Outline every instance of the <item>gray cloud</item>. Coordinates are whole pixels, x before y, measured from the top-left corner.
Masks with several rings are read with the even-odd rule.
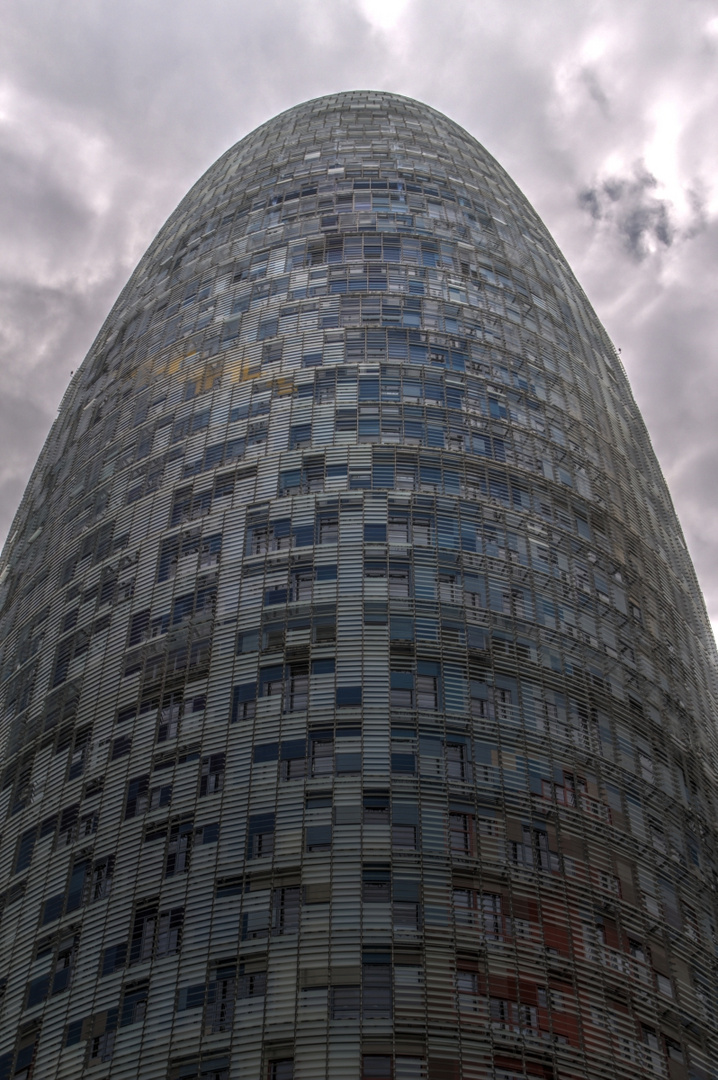
[[[0,526],[9,520],[72,369],[77,367],[137,259],[187,188],[222,151],[265,119],[301,100],[339,89],[383,87],[421,99],[455,118],[492,151],[530,198],[560,244],[622,353],[677,505],[711,610],[718,619],[718,538],[713,477],[718,473],[715,342],[718,338],[718,311],[714,296],[718,252],[717,27],[713,0],[639,0],[566,5],[565,0],[484,0],[410,0],[391,26],[392,0],[383,0],[380,20],[371,21],[376,0],[264,0],[127,0],[122,4],[5,0],[0,53]]]
[[[578,204],[595,221],[615,234],[629,255],[638,260],[644,259],[658,247],[668,248],[678,239],[691,239],[706,225],[705,206],[703,200],[695,188],[688,188],[684,194],[690,210],[688,221],[682,227],[676,220],[676,209],[671,200],[660,196],[658,180],[646,168],[642,162],[637,162],[628,176],[611,176],[578,192]]]
[[[603,114],[608,118],[610,111],[610,103],[609,98],[602,85],[599,76],[593,68],[586,66],[581,71],[580,76],[590,97]]]
[[[38,449],[53,418],[24,397],[5,394],[0,396],[0,428],[3,433],[3,452],[0,462],[0,526],[3,536],[8,532],[29,475],[34,465]]]

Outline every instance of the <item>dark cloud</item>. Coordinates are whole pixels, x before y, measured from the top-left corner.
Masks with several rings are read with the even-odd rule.
[[[595,104],[604,115],[608,116],[610,109],[610,104],[609,99],[601,84],[600,79],[595,70],[589,67],[586,67],[581,70],[580,76],[590,97]]]
[[[299,4],[283,0],[126,0],[122,3],[4,0],[0,58],[0,422],[0,526],[8,521],[72,370],[77,367],[132,267],[184,192],[222,151],[264,120],[303,99],[342,89],[375,86],[414,96],[449,114],[485,144],[526,192],[560,244],[622,353],[681,516],[712,610],[718,619],[718,546],[712,478],[718,471],[714,343],[718,338],[718,312],[713,293],[718,255],[718,147],[714,134],[718,106],[717,31],[714,0],[638,0],[566,5],[565,0],[483,0],[304,0]]]
[[[670,247],[679,231],[674,218],[674,208],[669,200],[661,197],[658,192],[658,181],[641,163],[637,163],[628,177],[609,177],[599,184],[583,189],[578,196],[579,205],[588,212],[595,222],[601,222],[615,232],[628,253],[638,260],[645,258],[658,245]],[[694,219],[689,225],[690,235],[694,235],[700,217],[694,213]],[[692,197],[692,210],[696,200]]]

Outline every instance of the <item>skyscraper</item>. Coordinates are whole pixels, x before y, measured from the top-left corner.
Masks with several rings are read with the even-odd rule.
[[[680,528],[618,357],[555,243],[510,178],[466,132],[430,108],[388,93],[352,92],[309,101],[268,122],[228,151],[193,188],[149,247],[72,382],[23,499],[2,559],[2,695],[0,1080],[101,1077],[153,1080],[550,1080],[706,1080],[717,1075],[715,647]]]

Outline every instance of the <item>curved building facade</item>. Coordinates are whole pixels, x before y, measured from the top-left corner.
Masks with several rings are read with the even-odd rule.
[[[710,1080],[718,1060],[716,898],[716,652],[698,586],[666,487],[616,353],[555,243],[507,174],[464,130],[426,106],[387,93],[353,92],[307,102],[268,122],[228,151],[191,190],[148,249],[71,384],[23,499],[2,559],[2,764],[0,802],[0,1080],[101,1077],[159,1080],[635,1080]]]

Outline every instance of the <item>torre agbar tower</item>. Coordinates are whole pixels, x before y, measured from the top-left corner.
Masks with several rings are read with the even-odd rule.
[[[468,133],[427,106],[386,93],[352,92],[314,100],[283,113],[232,147],[195,185],[150,246],[71,383],[23,499],[2,559],[1,977],[0,1080],[110,1077],[114,1080],[712,1080],[718,1062],[716,895],[716,649],[674,509],[617,355],[554,241],[509,177]]]

